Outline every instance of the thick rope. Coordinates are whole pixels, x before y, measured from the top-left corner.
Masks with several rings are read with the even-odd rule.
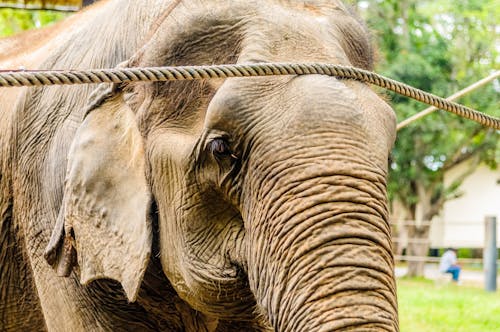
[[[496,79],[500,77],[500,71],[497,71],[492,74],[457,92],[445,99],[448,100],[453,101],[475,90]],[[397,126],[398,131],[413,123],[422,118],[432,113],[438,109],[437,107],[431,106],[424,110],[400,122]]]
[[[396,81],[366,70],[340,65],[312,63],[308,64],[278,63],[259,63],[257,64],[166,67],[134,68],[124,68],[74,71],[22,71],[0,72],[0,87],[38,86],[47,85],[83,84],[100,83],[116,83],[140,81],[163,81],[192,80],[218,78],[248,77],[263,76],[320,74],[347,79],[353,79],[379,86],[405,96],[474,121],[491,128],[500,130],[500,119],[482,113]]]

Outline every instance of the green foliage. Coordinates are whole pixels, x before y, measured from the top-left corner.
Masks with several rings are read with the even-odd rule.
[[[500,37],[498,33],[498,23],[500,19],[500,7],[497,0],[469,0],[456,2],[451,0],[423,1],[410,0],[400,1],[363,0],[350,2],[356,5],[373,32],[379,48],[379,63],[377,71],[388,76],[441,96],[447,96],[487,76],[499,66]],[[391,173],[388,186],[390,200],[399,199],[409,211],[415,210],[415,206],[422,198],[417,191],[417,183],[422,184],[429,190],[430,204],[441,204],[446,200],[457,196],[457,190],[466,175],[446,189],[443,183],[444,172],[462,160],[475,159],[495,169],[500,161],[500,149],[497,132],[483,128],[472,122],[441,111],[436,112],[400,131],[392,155]],[[500,116],[499,99],[500,88],[497,80],[496,84],[490,84],[458,100],[464,104],[492,115]],[[391,94],[392,104],[400,121],[426,108],[426,106],[395,94]]]
[[[3,37],[18,33],[25,30],[42,27],[68,16],[69,14],[60,12],[37,10],[24,10],[3,8],[5,9],[0,9],[0,37]]]
[[[500,297],[496,294],[487,293],[479,288],[459,286],[452,284],[437,287],[433,281],[416,279],[398,279],[398,296],[401,332],[423,331],[444,332],[497,331],[500,324]]]
[[[469,248],[460,248],[456,251],[458,251],[457,256],[459,258],[473,258],[473,250]]]

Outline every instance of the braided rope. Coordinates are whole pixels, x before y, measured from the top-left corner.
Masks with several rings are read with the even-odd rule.
[[[140,81],[164,81],[193,80],[217,78],[252,77],[261,76],[319,74],[348,79],[353,79],[379,86],[405,96],[474,121],[491,128],[500,130],[500,119],[484,114],[472,109],[450,101],[372,72],[356,68],[340,65],[313,63],[305,64],[283,63],[259,63],[252,64],[197,66],[163,67],[135,68],[124,68],[89,70],[53,71],[18,71],[0,72],[0,87],[38,86],[47,85],[85,84],[98,83],[116,83]]]

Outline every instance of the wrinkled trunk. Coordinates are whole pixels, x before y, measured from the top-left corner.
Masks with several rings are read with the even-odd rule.
[[[271,322],[276,331],[332,331],[354,329],[368,329],[376,331],[398,331],[394,268],[385,196],[384,176],[364,170],[351,176],[344,173],[325,176],[319,179],[313,176],[306,181],[289,185],[284,191],[270,189],[268,199],[259,200],[259,205],[251,216],[258,221],[250,234],[251,246],[255,251],[249,253],[248,270],[250,285],[259,305]]]

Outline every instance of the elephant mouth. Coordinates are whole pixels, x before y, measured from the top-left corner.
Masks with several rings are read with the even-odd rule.
[[[242,266],[237,263],[232,263],[226,268],[222,269],[218,266],[207,263],[198,263],[190,272],[193,278],[190,283],[188,292],[178,291],[180,296],[186,301],[195,309],[209,315],[222,319],[226,319],[248,321],[255,319],[256,300],[250,288],[249,284],[248,277]]]
[[[150,217],[152,222],[153,236],[153,255],[160,261],[164,274],[180,298],[185,301],[194,309],[203,313],[219,319],[229,320],[254,321],[255,317],[256,300],[250,288],[245,266],[241,264],[228,253],[213,255],[212,259],[207,259],[188,249],[182,250],[182,259],[179,259],[180,268],[172,273],[171,266],[166,266],[165,260],[161,258],[170,253],[163,251],[160,237],[161,223],[166,221],[161,218],[156,202],[152,202]],[[195,245],[191,244],[188,248]]]

